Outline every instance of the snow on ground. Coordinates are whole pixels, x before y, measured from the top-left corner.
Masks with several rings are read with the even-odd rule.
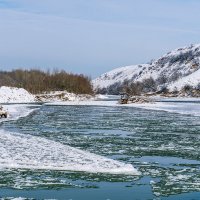
[[[187,115],[200,116],[200,103],[186,103],[168,102],[157,102],[153,104],[147,103],[149,104],[139,104],[131,105],[131,107],[136,107],[146,109],[152,110],[165,111],[173,113],[185,114]]]
[[[65,91],[54,91],[50,92],[36,95],[36,97],[37,101],[42,102],[54,102],[71,101],[79,101],[90,100],[94,100],[96,97],[92,95],[86,94],[76,94]]]
[[[26,103],[35,102],[35,96],[26,91],[25,89],[21,88],[9,87],[4,86],[0,87],[0,103]]]
[[[92,83],[95,89],[100,88],[106,88],[116,83],[118,83],[122,84],[124,81],[125,80],[129,80],[134,79],[135,75],[140,73],[140,71],[144,68],[148,67],[148,65],[147,64],[144,64],[140,65],[134,65],[123,67],[118,68],[108,72],[93,80]]]
[[[190,102],[200,102],[200,98],[198,97],[169,97],[157,96],[153,96],[150,98],[154,101],[159,102],[187,102],[185,103]]]
[[[51,92],[45,93],[36,95],[36,99],[39,101],[43,102],[47,102],[64,101],[80,101],[90,99],[94,99],[95,97],[91,95],[83,94],[78,94],[70,93],[66,91],[53,91]]]
[[[170,84],[168,87],[170,90],[171,91],[175,90],[175,87],[177,91],[181,90],[185,85],[189,85],[195,87],[199,84],[200,84],[200,69],[191,74],[185,77],[180,78],[179,80],[175,82]]]
[[[22,117],[26,117],[27,116],[36,109],[31,109],[29,108],[35,105],[23,104],[14,104],[12,105],[3,105],[3,110],[8,112],[8,118],[2,118],[1,117],[0,122],[5,121],[16,120]]]
[[[95,96],[84,94],[78,94],[70,93],[66,91],[54,91],[47,93],[35,95],[30,94],[29,92],[22,88],[10,87],[3,86],[1,87],[0,88],[0,103],[33,103],[38,101],[41,102],[68,101],[80,101],[90,99],[97,99],[107,98],[103,95],[99,95]]]
[[[97,100],[104,99],[108,99],[109,98],[108,95],[105,95],[99,94],[95,96],[96,101]]]
[[[108,95],[103,95],[99,94],[95,95],[83,94],[78,94],[70,93],[66,91],[52,91],[52,92],[41,94],[36,95],[37,100],[43,102],[61,102],[74,101],[78,102],[79,101],[83,101],[100,100],[105,100],[109,98]]]

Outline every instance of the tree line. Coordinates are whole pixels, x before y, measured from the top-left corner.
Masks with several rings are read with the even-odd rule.
[[[118,95],[123,92],[125,92],[133,96],[138,96],[146,94],[161,94],[166,95],[170,94],[175,96],[179,94],[182,95],[189,96],[193,96],[200,97],[200,83],[195,86],[193,86],[188,84],[184,85],[179,91],[176,87],[172,89],[174,90],[170,92],[167,86],[170,82],[174,82],[180,77],[179,74],[173,74],[173,76],[166,77],[166,76],[162,74],[155,81],[152,77],[141,80],[143,81],[138,81],[132,82],[134,81],[125,80],[122,84],[121,82],[117,82],[107,88],[97,88],[96,92],[98,93],[105,94],[109,94]]]
[[[67,72],[63,70],[59,71],[60,70],[55,70],[54,72],[37,70],[34,69],[30,70],[26,70],[19,69],[8,72],[9,71],[0,71],[0,86],[20,87],[25,89],[31,93],[36,94],[51,91],[60,91],[67,90],[68,92],[72,92],[78,94],[91,94],[93,93],[93,89],[92,87],[90,78],[81,74],[77,74],[67,73]]]

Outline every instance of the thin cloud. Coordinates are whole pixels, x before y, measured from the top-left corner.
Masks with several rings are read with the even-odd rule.
[[[57,1],[43,0],[45,1],[31,0],[30,1],[20,0],[14,7],[14,0],[8,0],[8,4],[0,8],[0,24],[1,28],[0,49],[0,65],[6,68],[10,67],[23,66],[31,67],[38,66],[49,68],[55,67],[62,68],[71,71],[96,75],[115,67],[130,64],[144,63],[174,48],[193,43],[199,43],[200,32],[198,19],[200,14],[194,16],[198,7],[196,3],[192,15],[185,15],[185,9],[191,9],[192,5],[178,9],[178,0],[174,1],[173,7],[162,0],[150,0],[144,5],[145,0],[137,1],[124,1],[120,0],[102,1],[89,0],[83,7],[84,0],[71,1],[63,0]],[[149,5],[154,1],[153,8]],[[166,8],[161,8],[163,7],[166,3]],[[167,12],[171,9],[171,13]],[[55,5],[56,1],[58,5]]]

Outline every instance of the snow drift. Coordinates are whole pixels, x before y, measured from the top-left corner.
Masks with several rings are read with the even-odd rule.
[[[9,87],[4,86],[0,87],[0,103],[28,103],[35,102],[35,96],[29,93],[29,92],[22,88],[10,87]]]
[[[67,101],[81,101],[89,99],[95,99],[95,97],[91,95],[83,94],[78,94],[70,93],[66,91],[54,91],[46,93],[34,95],[30,93],[26,90],[22,88],[21,88],[3,86],[1,87],[0,88],[0,103],[25,103],[44,102],[48,102]]]
[[[68,101],[81,101],[89,99],[93,99],[95,98],[91,95],[85,94],[78,94],[70,93],[66,91],[50,91],[52,92],[48,92],[41,94],[36,95],[36,100],[40,102],[58,102],[65,101],[63,102]]]

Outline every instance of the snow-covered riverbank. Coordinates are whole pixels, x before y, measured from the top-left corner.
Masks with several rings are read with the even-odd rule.
[[[22,117],[26,117],[27,116],[36,109],[30,109],[30,107],[34,107],[36,105],[30,104],[32,105],[28,104],[5,104],[4,106],[3,104],[3,109],[8,112],[8,118],[2,118],[1,117],[0,122],[4,121],[17,120]]]
[[[124,105],[118,104],[117,97],[102,95],[90,96],[92,95],[79,95],[62,91],[52,92],[44,94],[38,95],[33,95],[28,92],[22,88],[5,87],[4,86],[0,88],[0,103],[34,103],[38,102],[45,103],[45,105],[73,106],[77,105],[82,106],[113,106],[130,107],[134,107],[153,110],[160,110],[177,113],[184,114],[188,114],[196,116],[200,116],[200,98],[169,98],[156,96],[151,98],[153,99],[153,102],[145,103],[132,103]],[[4,105],[4,110],[7,110],[9,114],[9,119],[3,119],[0,121],[5,120],[16,119],[21,116],[24,116],[30,113],[26,106],[20,105],[15,106],[13,105],[8,106]]]
[[[27,91],[25,89],[21,88],[9,87],[3,86],[1,87],[0,88],[0,103],[28,103],[35,102],[35,96],[31,94]]]
[[[98,99],[107,98],[106,96],[102,95],[98,95],[80,94],[76,94],[65,91],[56,91],[48,92],[40,94],[34,95],[22,88],[10,87],[3,86],[1,87],[0,88],[0,103],[24,103],[49,102],[53,102],[72,101],[79,101],[94,100]]]
[[[166,100],[168,99],[161,100],[160,98],[160,102],[140,103],[120,104],[116,101],[77,101],[59,102],[47,103],[44,105],[68,106],[94,106],[111,107],[109,106],[116,107],[128,107],[146,109],[153,110],[157,110],[170,112],[182,114],[188,114],[196,116],[200,116],[200,99],[194,99],[194,102],[192,99],[188,99],[188,101],[186,101],[186,99],[173,99]]]

